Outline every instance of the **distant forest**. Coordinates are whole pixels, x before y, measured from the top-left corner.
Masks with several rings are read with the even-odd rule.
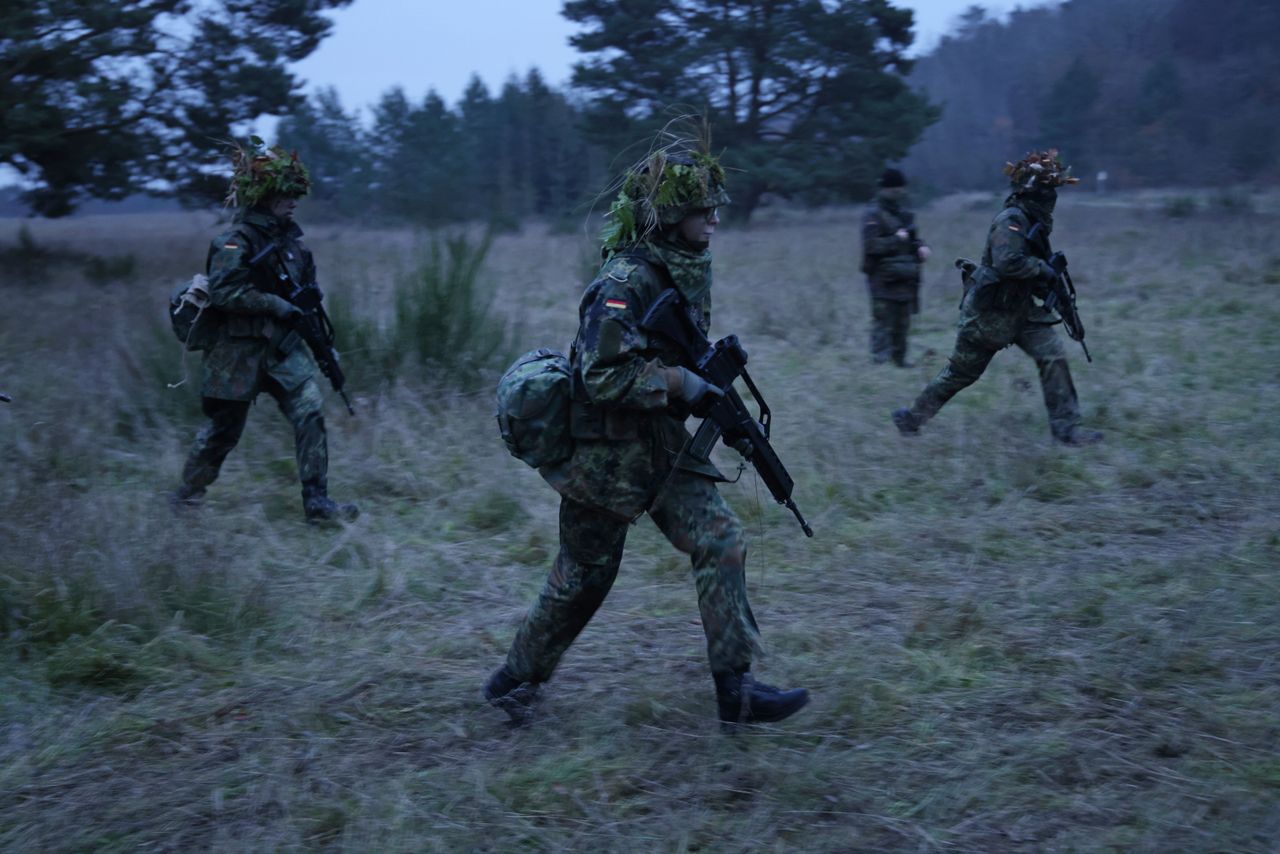
[[[296,148],[311,172],[314,186],[309,205],[314,213],[344,217],[371,213],[430,226],[461,220],[485,220],[502,227],[515,227],[521,218],[559,219],[585,207],[606,171],[603,152],[586,140],[579,108],[564,94],[548,86],[534,69],[522,79],[511,78],[495,95],[475,76],[458,103],[450,108],[433,90],[418,102],[411,102],[401,88],[393,88],[373,107],[371,126],[344,108],[332,88],[316,94],[278,126],[277,138],[288,148]]]
[[[1000,165],[1032,147],[1057,146],[1086,183],[1104,169],[1113,188],[1276,181],[1280,176],[1280,4],[1230,0],[1072,0],[1060,5],[1017,11],[1002,22],[975,5],[961,18],[958,30],[913,64],[907,82],[941,109],[941,118],[929,127],[903,163],[916,186],[940,191],[998,187]],[[580,217],[622,163],[587,136],[585,102],[547,85],[535,70],[491,93],[477,77],[452,107],[433,93],[413,103],[399,89],[388,92],[372,111],[372,126],[344,110],[333,90],[317,94],[279,127],[280,140],[299,149],[315,174],[318,206],[339,216],[372,211],[429,224],[465,218],[487,219],[512,225],[524,217]]]
[[[1075,0],[995,18],[973,5],[928,56],[910,58],[912,12],[885,0],[568,0],[561,13],[582,27],[572,40],[583,56],[566,88],[550,87],[535,69],[491,91],[477,76],[455,104],[430,91],[418,101],[393,88],[372,105],[343,105],[332,88],[301,98],[288,64],[315,49],[330,27],[319,13],[352,0],[262,0],[249,6],[230,0],[203,3],[178,54],[159,3],[127,8],[108,0],[60,0],[0,16],[16,36],[0,45],[0,160],[23,175],[24,187],[0,192],[0,213],[29,207],[41,215],[63,216],[87,201],[119,202],[150,189],[194,206],[215,205],[225,192],[222,153],[209,140],[226,139],[251,116],[284,113],[276,137],[301,154],[315,178],[308,218],[371,218],[429,225],[468,220],[513,227],[526,218],[580,223],[587,210],[607,208],[607,186],[676,110],[703,113],[732,174],[733,216],[747,218],[755,207],[783,197],[810,205],[865,199],[886,163],[904,166],[915,188],[935,192],[1000,187],[1000,166],[1031,148],[1057,147],[1086,183],[1105,170],[1113,188],[1278,182],[1280,173],[1280,3],[1251,0]],[[275,36],[224,25],[247,7]],[[134,76],[118,52],[155,66],[151,75]],[[254,62],[222,62],[239,49]]]
[[[1122,188],[1276,181],[1280,176],[1280,3],[1251,0],[1071,0],[1059,6],[1016,11],[1002,24],[975,5],[963,16],[960,29],[915,64],[909,81],[944,108],[941,120],[929,128],[906,160],[906,169],[935,189],[989,188],[999,180],[998,166],[1030,147],[1056,146],[1085,182],[1106,170],[1109,186]]]

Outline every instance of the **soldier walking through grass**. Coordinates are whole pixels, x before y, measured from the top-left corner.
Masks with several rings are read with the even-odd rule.
[[[308,345],[294,327],[304,313],[282,295],[290,284],[313,285],[316,274],[314,260],[293,217],[299,199],[309,193],[310,175],[297,156],[278,148],[264,149],[255,137],[249,149],[237,146],[233,151],[233,172],[227,204],[240,208],[231,227],[213,240],[207,258],[209,309],[213,325],[203,363],[202,408],[210,422],[197,435],[172,498],[180,505],[197,503],[218,476],[222,463],[240,439],[252,403],[261,391],[271,395],[294,430],[305,517],[310,521],[351,520],[359,513],[355,505],[334,503],[327,495],[327,442],[323,410],[323,395],[316,379],[317,365]]]
[[[874,363],[881,364],[892,361],[897,366],[906,367],[907,341],[911,316],[919,312],[920,267],[931,253],[918,234],[913,213],[907,206],[906,178],[900,170],[889,168],[883,173],[876,198],[865,212],[863,228],[863,271],[867,276],[872,312],[871,337],[871,353]]]
[[[959,258],[957,262],[966,272],[958,335],[949,361],[909,407],[893,411],[893,421],[902,434],[914,434],[958,392],[978,380],[997,351],[1015,344],[1036,361],[1053,437],[1068,446],[1100,442],[1103,434],[1081,427],[1079,405],[1062,342],[1054,327],[1059,319],[1042,304],[1058,274],[1051,264],[1047,238],[1052,229],[1058,187],[1078,182],[1058,158],[1056,150],[1028,154],[1022,161],[1004,167],[1013,187],[1002,209],[991,224],[980,266]]]
[[[604,231],[604,264],[582,298],[579,311],[580,324],[570,357],[573,387],[570,424],[575,448],[566,462],[540,470],[561,495],[559,554],[541,592],[518,629],[504,664],[485,681],[483,695],[519,723],[529,719],[541,684],[550,679],[563,654],[599,608],[617,576],[629,525],[646,511],[670,542],[690,557],[722,725],[783,720],[809,701],[805,689],[781,690],[756,681],[749,670],[758,649],[758,628],[747,599],[745,576],[746,545],[742,526],[715,486],[725,479],[710,461],[690,455],[684,420],[722,392],[682,364],[683,353],[660,335],[639,328],[647,308],[668,289],[675,288],[703,333],[709,328],[712,286],[710,240],[719,222],[718,207],[727,203],[724,170],[703,144],[681,138],[658,148],[627,172]]]

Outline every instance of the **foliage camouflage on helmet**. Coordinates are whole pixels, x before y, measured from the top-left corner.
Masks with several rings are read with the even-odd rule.
[[[658,146],[625,173],[617,196],[611,205],[602,235],[602,241],[607,252],[639,243],[659,228],[676,224],[693,210],[727,204],[730,198],[725,190],[725,170],[714,155],[709,152],[709,132],[704,124],[696,137],[677,137],[664,129],[658,140],[671,140]]]
[[[1042,152],[1028,152],[1024,158],[1016,163],[1006,163],[1003,169],[1004,173],[1018,191],[1030,190],[1036,187],[1045,188],[1077,183],[1080,179],[1070,176],[1070,166],[1064,166],[1056,149],[1049,149]]]
[[[300,160],[296,151],[287,152],[280,146],[267,147],[259,136],[250,136],[248,148],[236,142],[230,145],[233,170],[226,202],[231,207],[251,207],[272,196],[295,198],[307,195],[311,186],[309,172]]]

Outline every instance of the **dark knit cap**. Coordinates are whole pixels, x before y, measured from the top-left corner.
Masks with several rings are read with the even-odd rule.
[[[880,187],[885,188],[901,187],[906,186],[907,182],[905,175],[900,170],[892,168],[887,168],[882,175],[879,182]]]

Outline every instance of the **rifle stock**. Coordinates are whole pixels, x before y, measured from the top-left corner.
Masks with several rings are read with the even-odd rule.
[[[806,535],[812,537],[814,533],[792,498],[794,482],[770,442],[771,411],[746,369],[747,353],[734,334],[711,344],[694,322],[677,290],[667,289],[649,308],[640,322],[641,329],[659,334],[673,341],[683,352],[697,374],[723,391],[723,396],[710,406],[690,445],[691,451],[705,458],[721,437],[731,446],[747,448],[746,457],[760,475],[774,499],[792,512]],[[759,406],[759,417],[753,417],[732,383],[741,376]]]

